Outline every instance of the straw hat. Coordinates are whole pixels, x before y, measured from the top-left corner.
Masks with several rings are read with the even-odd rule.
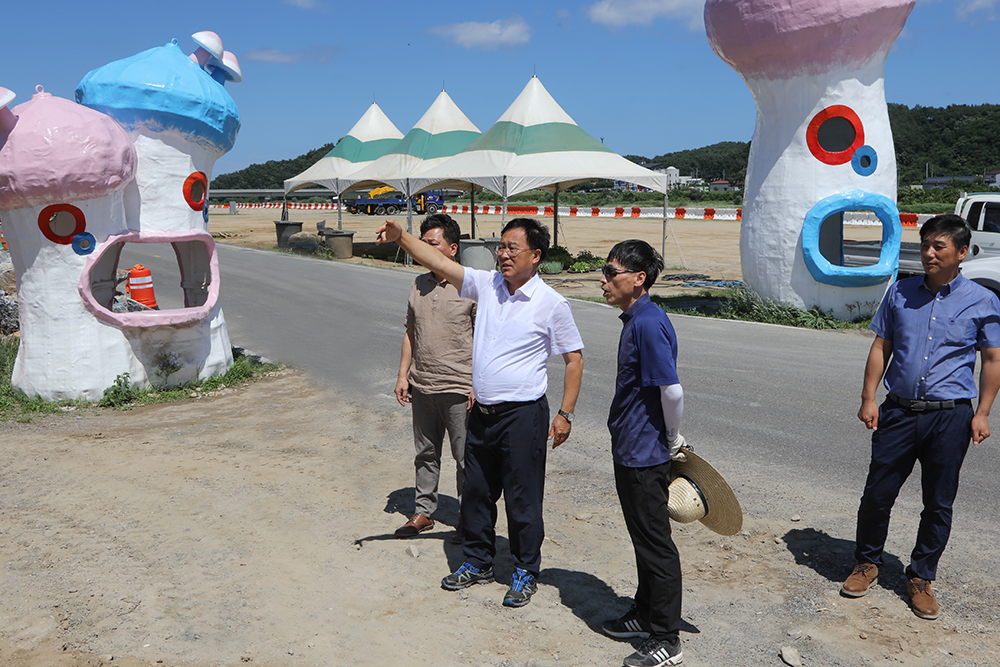
[[[686,461],[672,461],[668,506],[670,518],[681,523],[690,523],[697,520],[713,531],[722,535],[733,535],[742,528],[742,509],[734,493],[724,478],[706,461],[695,454],[691,449],[685,448]]]

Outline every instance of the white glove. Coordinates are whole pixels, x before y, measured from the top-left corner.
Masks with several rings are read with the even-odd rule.
[[[686,454],[681,450],[688,447],[685,439],[679,432],[673,441],[668,442],[671,458],[674,461],[682,462],[686,461]]]

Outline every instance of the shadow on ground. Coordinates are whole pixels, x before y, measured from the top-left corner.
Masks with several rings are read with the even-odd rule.
[[[782,538],[798,564],[808,567],[823,577],[839,586],[848,577],[854,565],[854,541],[834,537],[822,531],[811,528],[789,530]],[[883,564],[879,569],[878,585],[897,594],[901,599],[908,600],[903,563],[896,555],[885,552],[883,556]]]

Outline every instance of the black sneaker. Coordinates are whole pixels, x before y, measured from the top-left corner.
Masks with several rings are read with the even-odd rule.
[[[503,600],[503,605],[509,607],[522,607],[529,603],[532,595],[537,591],[537,587],[535,576],[521,568],[516,568],[512,578],[512,583]]]
[[[494,576],[492,567],[481,569],[476,568],[466,561],[460,568],[453,573],[443,578],[441,584],[444,589],[449,590],[460,590],[475,584],[486,584],[494,582]]]
[[[621,639],[627,639],[636,638],[647,639],[650,635],[649,626],[640,616],[634,603],[629,611],[619,618],[605,621],[602,625],[603,631],[610,637]]]
[[[646,640],[638,650],[624,659],[623,667],[662,667],[670,665],[678,665],[682,663],[683,657],[679,638],[675,638],[672,643],[667,641],[651,638]]]

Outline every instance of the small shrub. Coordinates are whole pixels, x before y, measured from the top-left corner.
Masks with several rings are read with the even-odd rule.
[[[574,265],[582,263],[588,265],[588,270],[602,267],[605,263],[604,259],[596,256],[588,250],[583,250],[576,256]]]
[[[561,261],[555,260],[548,260],[543,262],[539,266],[539,271],[544,274],[559,274],[563,269],[563,265]]]
[[[138,392],[130,385],[130,374],[126,372],[117,376],[112,386],[105,389],[102,400],[98,403],[102,407],[106,407],[119,408],[136,400]]]
[[[554,262],[558,261],[561,265],[561,269],[567,269],[573,264],[573,258],[570,252],[565,247],[558,245],[552,245],[549,249],[546,255],[546,262]]]
[[[176,352],[170,351],[161,351],[154,356],[154,360],[156,367],[154,374],[161,378],[164,386],[167,384],[169,376],[181,369],[180,357]]]

